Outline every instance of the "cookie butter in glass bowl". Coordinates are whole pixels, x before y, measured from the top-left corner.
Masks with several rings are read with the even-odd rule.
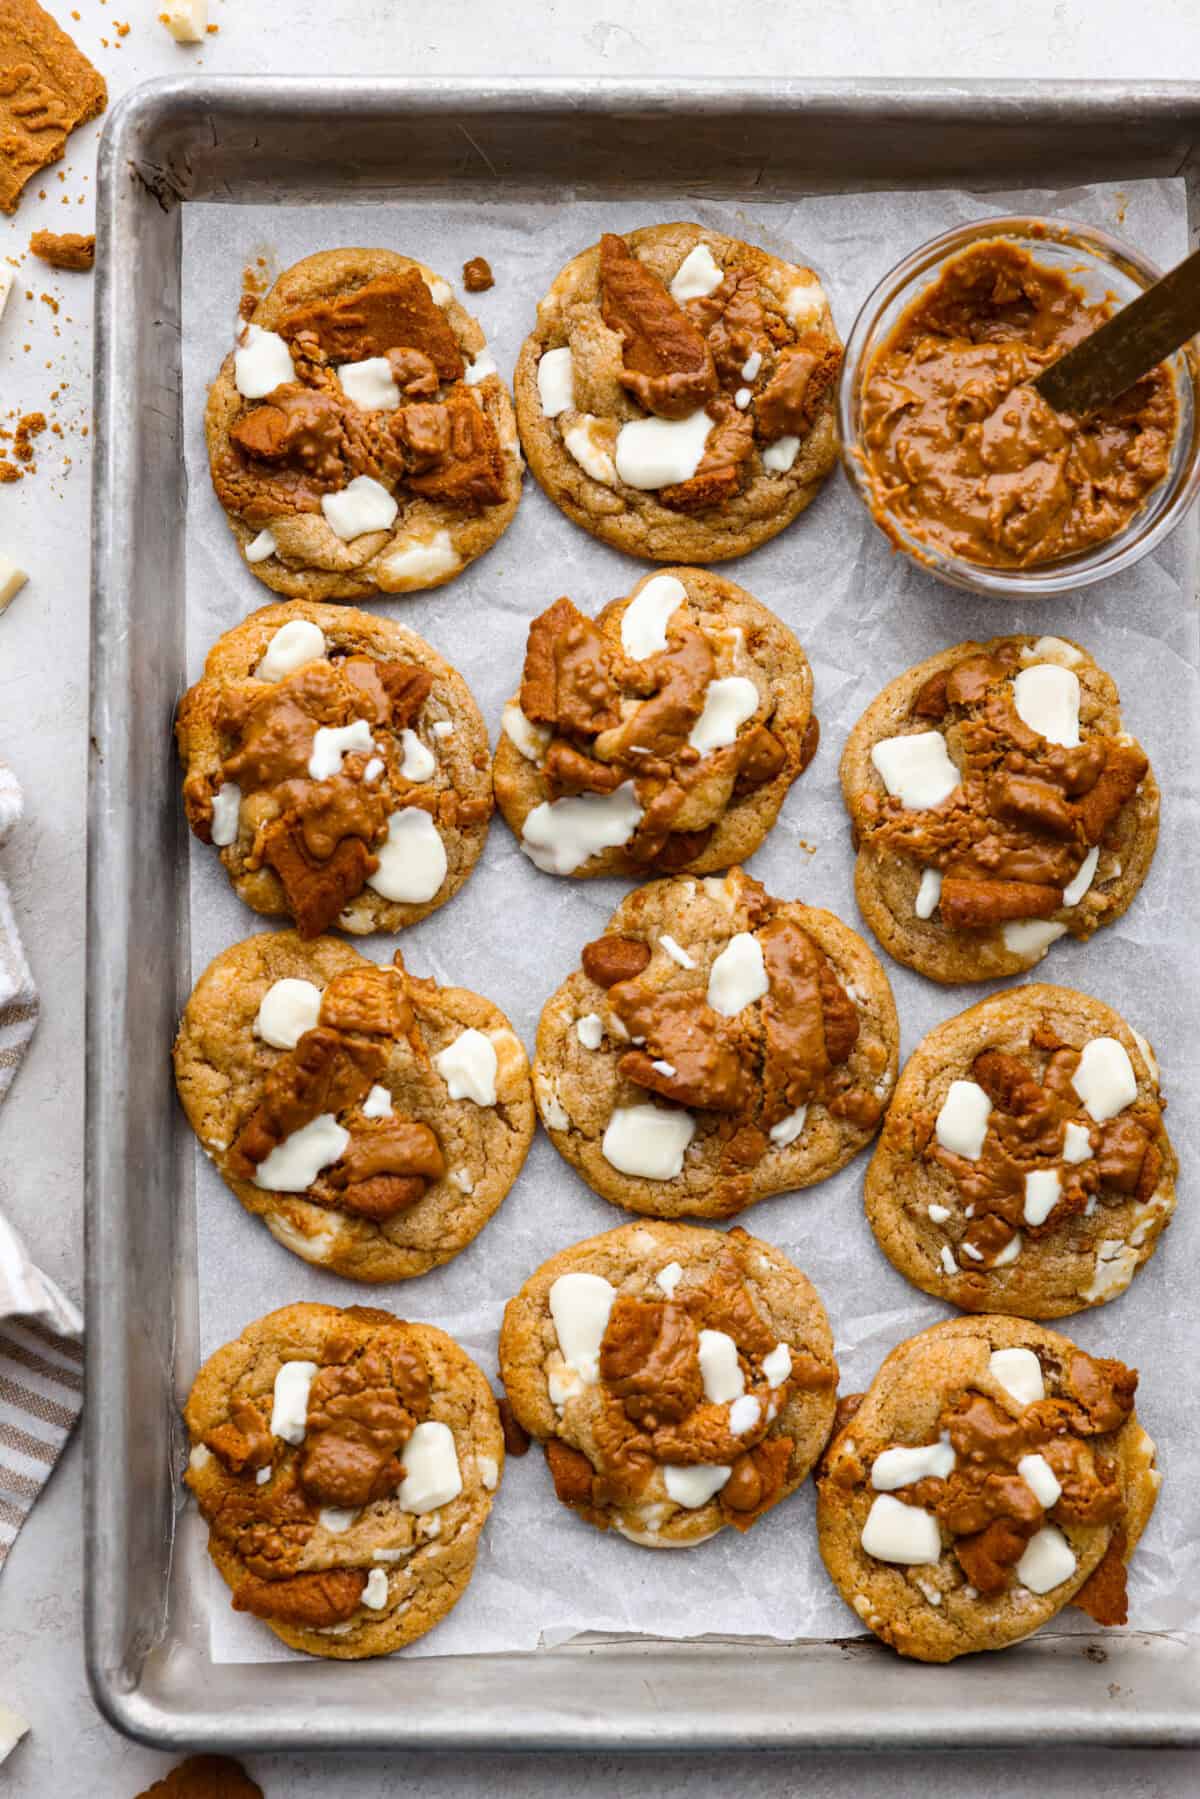
[[[1110,407],[1084,421],[1054,412],[1029,384],[1041,370],[1160,276],[1160,271],[1136,250],[1093,226],[1003,216],[956,228],[920,246],[887,274],[864,303],[848,341],[838,399],[843,461],[852,485],[892,544],[945,582],[988,595],[1018,597],[1056,594],[1090,584],[1130,566],[1167,536],[1200,491],[1200,368],[1193,350],[1179,352]]]

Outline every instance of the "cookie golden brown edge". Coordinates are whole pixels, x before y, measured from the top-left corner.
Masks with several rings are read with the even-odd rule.
[[[812,760],[820,733],[812,708],[812,674],[804,649],[779,619],[745,590],[706,570],[680,567],[643,577],[628,595],[610,601],[593,622],[562,596],[530,626],[521,686],[503,711],[494,764],[496,801],[525,854],[544,872],[586,878],[607,874],[708,873],[749,857],[770,832],[790,787]]]
[[[713,563],[744,554],[788,526],[815,497],[837,457],[833,398],[843,353],[824,291],[812,270],[695,223],[675,222],[605,236],[566,264],[538,305],[537,322],[519,354],[514,384],[521,439],[531,469],[547,495],[574,523],[625,553],[667,563]]]
[[[834,1584],[861,1622],[903,1655],[931,1663],[1005,1647],[1026,1637],[1072,1603],[1106,1626],[1127,1620],[1126,1567],[1159,1496],[1154,1446],[1132,1406],[1138,1375],[1120,1362],[1087,1354],[1066,1338],[1028,1320],[985,1316],[944,1322],[899,1345],[883,1363],[867,1392],[839,1402],[838,1429],[817,1471],[819,1550]]]
[[[185,809],[193,834],[216,849],[238,896],[257,913],[291,916],[305,938],[335,927],[353,934],[401,930],[448,902],[468,879],[483,849],[493,806],[487,730],[466,681],[438,652],[404,625],[348,607],[296,602],[263,607],[218,639],[207,656],[203,677],[182,697],[176,720]]]
[[[1106,1303],[1122,1294],[1155,1249],[1175,1210],[1178,1160],[1165,1127],[1158,1063],[1147,1041],[1104,1002],[1065,988],[1039,983],[994,995],[928,1032],[902,1070],[865,1180],[867,1219],[888,1259],[917,1287],[966,1310],[1053,1319]]]
[[[491,546],[511,523],[520,497],[523,469],[512,404],[478,322],[456,299],[449,284],[420,261],[387,249],[346,248],[315,253],[284,271],[261,299],[237,316],[234,343],[210,389],[204,425],[214,488],[246,566],[266,586],[295,599],[343,601],[443,586]]]
[[[722,877],[665,879],[637,889],[620,903],[602,935],[582,948],[581,963],[545,1005],[538,1028],[534,1067],[534,1098],[552,1143],[593,1189],[614,1205],[657,1218],[731,1216],[770,1194],[811,1186],[841,1169],[874,1136],[897,1074],[898,1026],[891,989],[881,964],[862,939],[829,911],[771,897],[738,867]]]
[[[500,1368],[510,1405],[521,1426],[542,1443],[557,1497],[584,1521],[649,1549],[697,1545],[728,1525],[743,1532],[803,1482],[825,1443],[833,1420],[837,1372],[827,1315],[811,1283],[779,1250],[736,1227],[727,1233],[674,1224],[635,1222],[560,1251],[536,1271],[506,1307],[500,1342]]]
[[[397,952],[392,966],[375,964],[338,939],[303,942],[292,932],[261,934],[223,951],[200,976],[185,1009],[174,1049],[176,1087],[189,1122],[224,1183],[290,1253],[352,1280],[379,1282],[414,1278],[452,1259],[481,1231],[508,1193],[524,1163],[536,1124],[525,1050],[502,1010],[470,991],[410,975]]]
[[[299,1302],[272,1312],[208,1358],[197,1374],[183,1412],[192,1448],[185,1478],[209,1527],[209,1554],[232,1592],[234,1610],[250,1612],[292,1648],[329,1659],[350,1660],[391,1653],[429,1632],[464,1595],[504,1464],[504,1440],[495,1399],[481,1370],[444,1332],[431,1325],[406,1322],[379,1308]]]
[[[853,727],[842,755],[841,780],[857,853],[856,895],[865,920],[889,955],[936,981],[953,984],[1014,975],[1034,967],[1061,936],[1085,939],[1122,916],[1146,878],[1158,838],[1159,791],[1143,748],[1124,730],[1116,684],[1081,645],[1060,638],[1014,635],[959,644],[919,663],[886,686]]]

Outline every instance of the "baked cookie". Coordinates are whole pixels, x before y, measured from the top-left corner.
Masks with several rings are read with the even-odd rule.
[[[267,1314],[214,1354],[200,1368],[183,1412],[192,1446],[185,1478],[210,1529],[209,1554],[233,1593],[233,1608],[259,1617],[287,1645],[313,1655],[350,1660],[390,1653],[423,1636],[452,1609],[466,1589],[505,1459],[498,1409],[484,1374],[447,1334],[431,1325],[406,1322],[378,1308],[297,1303]]]
[[[593,623],[564,596],[531,623],[520,692],[504,709],[494,765],[496,801],[526,854],[546,872],[587,877],[615,873],[710,872],[752,855],[773,825],[790,786],[815,754],[819,732],[812,710],[812,670],[798,641],[773,613],[735,584],[704,570],[681,567],[642,578],[629,595],[609,602]]]
[[[924,1291],[968,1310],[1052,1319],[1107,1302],[1125,1290],[1138,1268],[1149,1259],[1174,1210],[1177,1158],[1164,1128],[1157,1065],[1149,1045],[1108,1005],[1070,989],[1036,984],[999,993],[935,1028],[924,1038],[902,1071],[864,1184],[867,1217],[881,1247],[899,1271]]]
[[[735,867],[724,878],[661,880],[634,891],[617,907],[603,936],[583,947],[582,964],[547,1002],[539,1022],[534,1070],[534,1099],[553,1144],[596,1192],[614,1204],[652,1217],[727,1217],[774,1193],[812,1186],[842,1168],[873,1137],[897,1074],[898,1026],[890,985],[878,960],[859,936],[828,911],[770,897],[759,884]]]
[[[186,1758],[135,1799],[264,1799],[263,1790],[248,1774],[240,1762],[224,1756],[202,1754]]]
[[[1142,748],[1123,730],[1116,685],[1079,645],[1054,637],[1011,636],[957,645],[916,665],[885,688],[849,733],[840,776],[857,850],[856,891],[862,914],[885,949],[898,960],[939,982],[951,984],[1013,975],[1034,966],[1064,933],[1083,940],[1122,915],[1145,879],[1158,838],[1159,791]]]
[[[833,397],[843,353],[824,292],[814,272],[694,223],[671,223],[605,236],[566,265],[539,304],[536,327],[522,348],[515,375],[517,414],[524,451],[542,488],[571,520],[621,551],[666,562],[715,562],[744,554],[786,527],[812,501],[837,457]]]
[[[728,1524],[742,1531],[802,1483],[822,1450],[833,1421],[837,1372],[827,1314],[809,1280],[777,1249],[737,1228],[727,1233],[679,1225],[633,1223],[574,1245],[545,1262],[506,1307],[500,1342],[500,1370],[516,1420],[544,1446],[557,1497],[588,1521],[652,1549],[700,1543]]]
[[[398,951],[391,967],[374,964],[342,941],[326,937],[309,944],[286,932],[259,935],[223,951],[200,977],[186,1006],[174,1050],[175,1077],[183,1108],[206,1153],[234,1194],[291,1252],[349,1278],[376,1283],[419,1276],[451,1259],[478,1234],[506,1195],[525,1161],[535,1126],[529,1066],[521,1044],[501,1009],[473,992],[407,974]]]
[[[472,694],[458,672],[406,626],[347,607],[304,602],[263,607],[219,639],[207,656],[204,676],[181,700],[176,721],[187,820],[197,837],[217,847],[238,896],[258,913],[291,916],[306,939],[336,925],[349,933],[396,932],[446,903],[468,878],[483,848],[493,804],[487,733]]]
[[[511,523],[521,494],[522,466],[512,405],[478,323],[455,299],[448,284],[420,262],[387,250],[349,248],[315,254],[290,267],[235,325],[235,342],[210,391],[204,420],[213,482],[244,560],[257,577],[276,592],[307,600],[352,599],[439,587],[491,546]]]
[[[1161,1478],[1155,1467],[1155,1447],[1132,1409],[1138,1375],[1118,1361],[1089,1356],[1060,1334],[1022,1320],[987,1316],[944,1322],[903,1343],[885,1360],[868,1391],[839,1402],[838,1431],[819,1467],[817,1521],[821,1555],[840,1594],[870,1630],[905,1656],[942,1663],[963,1654],[1000,1649],[1027,1636],[1071,1603],[1105,1626],[1126,1622],[1126,1565],[1155,1505]]]

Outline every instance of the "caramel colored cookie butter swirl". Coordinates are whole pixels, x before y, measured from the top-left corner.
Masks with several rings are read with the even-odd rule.
[[[290,351],[293,375],[260,400],[246,401],[229,430],[227,443],[213,461],[213,482],[221,504],[247,524],[264,526],[289,514],[320,513],[322,497],[342,490],[359,477],[470,513],[502,501],[505,491],[503,460],[496,428],[463,381],[468,372],[453,330],[417,270],[376,276],[352,293],[296,307],[278,322],[277,333]],[[358,406],[343,388],[339,367],[383,360],[401,401],[391,408]]]
[[[202,1437],[203,1448],[219,1462],[224,1479],[193,1483],[215,1542],[233,1552],[238,1572],[233,1584],[233,1608],[294,1627],[325,1631],[352,1618],[364,1603],[370,1573],[360,1567],[343,1565],[338,1543],[354,1512],[395,1495],[405,1479],[404,1450],[430,1409],[431,1381],[428,1366],[407,1326],[382,1312],[356,1307],[324,1338],[318,1366],[307,1360],[283,1363],[276,1378],[274,1411],[260,1398],[233,1394],[227,1419]],[[302,1415],[281,1419],[281,1383],[305,1393]]]
[[[860,842],[910,860],[941,876],[935,903],[942,925],[952,930],[990,930],[1017,921],[1050,919],[1083,896],[1073,891],[1086,863],[1094,870],[1099,847],[1149,770],[1142,748],[1125,736],[1089,732],[1081,742],[1077,721],[1059,733],[1074,740],[1060,743],[1024,721],[1013,683],[1031,672],[1016,638],[934,674],[914,696],[909,715],[914,727],[941,734],[952,757],[942,754],[949,791],[933,804],[907,805],[899,794],[863,795],[854,814]],[[1078,694],[1078,680],[1070,671],[1048,663],[1053,679]]]
[[[836,1489],[868,1486],[877,1493],[862,1533],[863,1552],[886,1562],[935,1565],[948,1547],[973,1597],[993,1598],[1022,1585],[1041,1595],[1073,1577],[1077,1564],[1075,1551],[1059,1526],[1112,1526],[1106,1553],[1070,1601],[1105,1626],[1127,1621],[1125,1495],[1113,1439],[1132,1416],[1138,1375],[1117,1360],[1093,1357],[1069,1345],[1069,1357],[1051,1376],[1051,1393],[1046,1392],[1046,1363],[1027,1348],[994,1353],[990,1364],[1002,1382],[1015,1378],[1006,1369],[1017,1366],[1024,1403],[1016,1417],[986,1393],[968,1387],[949,1394],[939,1416],[937,1441],[921,1447],[893,1446],[876,1455],[869,1470],[858,1457],[853,1440],[837,1439],[822,1479]],[[853,1413],[845,1406],[838,1420],[853,1434]],[[909,1519],[894,1510],[897,1503],[912,1510]]]
[[[607,1281],[592,1274],[565,1274],[550,1289],[550,1308],[559,1324],[559,1341],[575,1347],[579,1363],[554,1357],[549,1386],[560,1412],[576,1395],[585,1394],[591,1454],[556,1435],[543,1445],[558,1499],[604,1528],[612,1512],[637,1515],[657,1471],[665,1476],[667,1499],[690,1511],[717,1497],[723,1521],[744,1532],[783,1494],[795,1445],[792,1437],[771,1432],[775,1418],[794,1393],[830,1391],[837,1379],[835,1364],[781,1343],[760,1312],[746,1282],[745,1248],[752,1240],[736,1227],[728,1234],[718,1261],[702,1285],[690,1285],[677,1297],[647,1298],[615,1293]],[[600,1328],[594,1368],[578,1348],[579,1331],[571,1312],[585,1303]],[[585,1284],[578,1297],[571,1283]]]
[[[407,992],[408,978],[398,951],[393,968],[366,967],[335,976],[322,993],[318,1021],[269,1070],[262,1099],[240,1126],[229,1151],[228,1166],[234,1177],[254,1181],[265,1161],[291,1137],[318,1119],[334,1119],[348,1135],[338,1159],[324,1166],[304,1190],[310,1202],[380,1223],[411,1207],[447,1170],[437,1135],[427,1124],[392,1112],[369,1117],[362,1104],[384,1072],[392,1046],[403,1041],[417,1061],[429,1062]]]
[[[1082,418],[1055,411],[1031,385],[1041,371],[1106,320],[1115,309],[1111,300],[1093,302],[1064,273],[1040,264],[1015,244],[992,242],[978,245],[947,262],[936,282],[909,305],[864,373],[860,406],[865,467],[881,526],[893,522],[925,545],[975,564],[998,567],[1030,567],[1085,551],[1122,531],[1167,474],[1178,419],[1170,371],[1160,365],[1108,406]]]

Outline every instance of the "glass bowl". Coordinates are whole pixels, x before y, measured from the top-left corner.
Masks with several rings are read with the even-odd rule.
[[[1119,307],[1160,277],[1161,271],[1137,250],[1099,229],[1074,222],[1000,216],[957,227],[923,244],[892,269],[874,289],[857,316],[847,344],[837,397],[843,464],[853,488],[893,545],[946,583],[988,596],[1021,598],[1062,593],[1096,582],[1132,565],[1162,541],[1178,523],[1200,490],[1200,363],[1192,346],[1169,359],[1179,413],[1168,474],[1121,531],[1081,552],[1040,564],[1017,568],[975,564],[916,538],[877,503],[861,444],[860,403],[863,377],[904,310],[938,279],[945,262],[974,245],[999,240],[1014,243],[1044,265],[1060,269],[1093,300],[1113,296]]]

